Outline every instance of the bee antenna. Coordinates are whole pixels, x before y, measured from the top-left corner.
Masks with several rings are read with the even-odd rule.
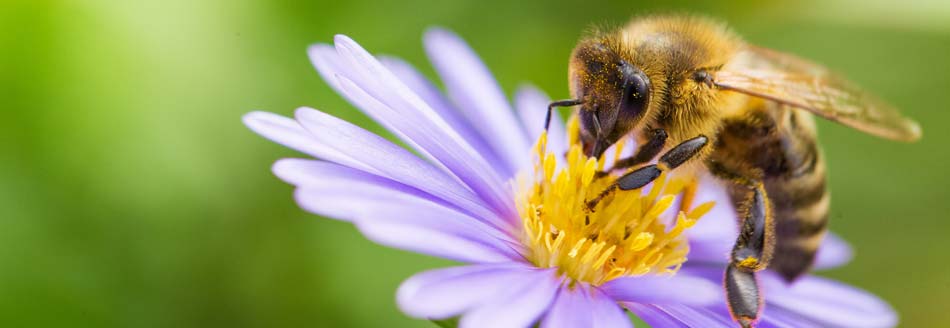
[[[556,107],[569,107],[579,105],[583,103],[580,99],[568,99],[566,100],[560,100],[551,102],[548,106],[545,121],[545,131],[547,131],[550,125],[553,109]]]

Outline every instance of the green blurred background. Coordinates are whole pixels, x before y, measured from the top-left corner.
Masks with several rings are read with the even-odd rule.
[[[0,0],[0,317],[0,327],[432,327],[431,323],[406,318],[394,305],[394,289],[412,273],[448,263],[371,244],[347,224],[306,214],[291,201],[292,188],[272,176],[269,165],[279,157],[300,156],[249,132],[239,121],[244,112],[259,109],[290,115],[295,107],[309,105],[365,125],[368,120],[330,91],[310,66],[304,51],[307,44],[330,41],[334,33],[346,33],[372,51],[400,55],[432,75],[419,41],[426,26],[441,25],[456,31],[474,46],[509,93],[521,82],[533,81],[555,97],[566,96],[566,59],[581,31],[595,23],[623,23],[631,14],[662,10],[686,10],[724,18],[751,42],[803,55],[839,70],[923,122],[924,141],[911,145],[887,142],[823,122],[820,126],[829,163],[834,200],[831,227],[855,245],[858,257],[847,267],[824,273],[877,293],[898,308],[904,326],[950,325],[949,201],[947,168],[950,115],[950,4],[938,1],[916,3],[875,0],[700,3],[589,2],[503,1],[435,2],[413,0],[292,3],[288,1],[88,1]]]

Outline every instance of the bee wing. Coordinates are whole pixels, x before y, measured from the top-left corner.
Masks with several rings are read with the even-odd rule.
[[[721,89],[734,91],[803,109],[825,118],[873,135],[894,140],[911,142],[921,138],[921,129],[916,122],[903,116],[894,108],[882,101],[832,73],[823,67],[794,56],[762,48],[750,47],[739,55],[747,56],[740,67],[725,67],[714,75],[713,83]]]

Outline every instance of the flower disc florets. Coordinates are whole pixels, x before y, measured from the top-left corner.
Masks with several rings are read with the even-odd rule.
[[[672,220],[663,218],[676,201],[689,187],[693,180],[685,177],[668,178],[664,173],[645,191],[617,191],[606,196],[593,208],[588,208],[588,200],[598,195],[613,183],[618,175],[594,176],[604,168],[606,155],[599,159],[584,156],[576,139],[577,123],[574,119],[569,125],[570,147],[564,163],[558,168],[557,155],[546,150],[546,134],[540,137],[535,148],[536,158],[533,171],[519,175],[516,201],[523,225],[522,241],[529,249],[529,260],[539,267],[557,267],[562,274],[576,281],[599,285],[618,277],[651,274],[674,274],[685,261],[690,248],[683,232],[714,206],[712,202],[703,203],[688,211],[678,210]],[[615,148],[614,156],[619,158],[624,146],[622,141]],[[687,205],[681,200],[678,206],[685,209]]]

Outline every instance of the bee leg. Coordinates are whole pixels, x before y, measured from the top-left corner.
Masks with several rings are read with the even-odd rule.
[[[730,263],[725,272],[724,285],[729,309],[732,316],[742,327],[752,327],[753,323],[759,318],[762,306],[762,298],[754,273],[766,268],[771,258],[775,242],[775,226],[772,214],[772,208],[764,187],[761,182],[753,182],[751,186],[752,190],[745,200],[740,210],[742,220],[739,234],[733,248],[730,258]]]
[[[726,268],[724,286],[727,293],[728,308],[733,319],[743,328],[751,328],[758,318],[759,313],[761,306],[761,299],[758,286],[754,272],[745,272],[731,265]]]
[[[618,189],[623,190],[633,190],[641,188],[658,178],[663,172],[675,169],[700,152],[700,151],[708,142],[708,138],[701,135],[700,136],[684,141],[662,155],[657,164],[651,164],[625,174],[617,179],[614,183],[609,186],[595,198],[587,203],[589,210],[593,210],[600,201],[607,196]]]
[[[668,135],[666,131],[662,129],[655,129],[648,142],[639,148],[633,156],[620,160],[614,164],[610,171],[631,167],[645,163],[657,156],[665,145]]]
[[[637,151],[634,155],[618,161],[609,169],[597,173],[596,177],[601,177],[606,175],[610,172],[635,166],[648,162],[658,155],[665,145],[668,136],[665,130],[661,129],[655,129],[648,142],[637,149]]]

